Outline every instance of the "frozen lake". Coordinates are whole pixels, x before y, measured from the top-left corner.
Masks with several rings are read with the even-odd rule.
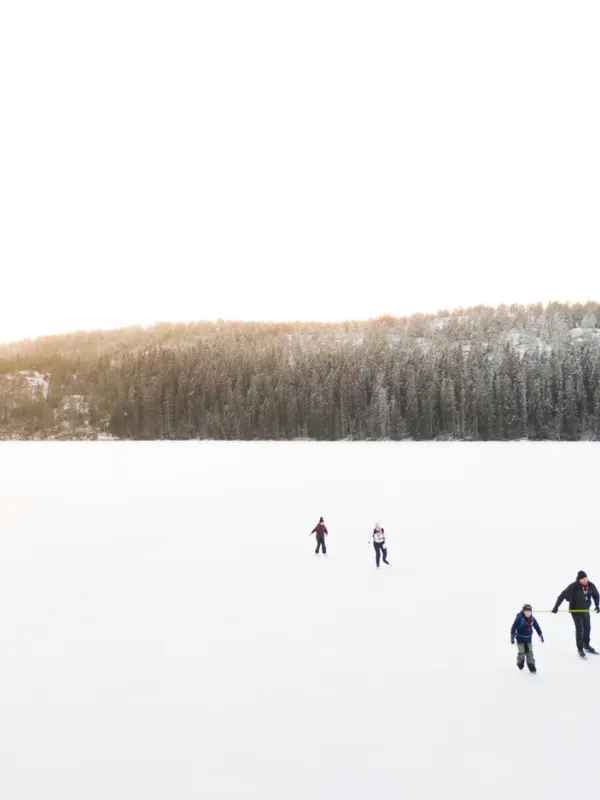
[[[518,673],[509,641],[510,624],[524,601],[546,610],[581,568],[600,584],[598,518],[599,444],[509,443],[110,443],[0,443],[1,521],[0,797],[9,800],[372,800],[407,798],[563,798],[576,790],[595,791],[599,740],[595,734],[600,682],[600,659],[578,660],[569,615],[538,615],[547,643],[534,642],[539,674]],[[377,519],[385,525],[392,568],[376,569],[368,537]],[[329,528],[328,557],[316,556],[310,532],[322,514]],[[600,647],[600,617],[592,616],[592,643]]]

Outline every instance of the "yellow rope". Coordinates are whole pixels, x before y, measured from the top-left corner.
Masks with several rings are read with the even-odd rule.
[[[580,610],[576,609],[570,610],[563,610],[559,609],[557,613],[590,613],[590,610]],[[553,610],[541,610],[537,611],[536,609],[535,613],[537,614],[546,613],[554,613]]]

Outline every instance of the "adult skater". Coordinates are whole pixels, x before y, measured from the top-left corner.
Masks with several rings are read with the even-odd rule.
[[[320,549],[322,548],[323,555],[327,553],[325,539],[326,536],[328,536],[328,531],[326,526],[325,526],[323,517],[320,517],[320,520],[312,531],[310,535],[316,534],[317,547],[314,553],[319,554]]]
[[[536,619],[533,617],[531,605],[525,604],[517,615],[511,627],[511,644],[515,644],[516,639],[518,649],[517,660],[517,666],[519,670],[523,670],[526,659],[529,671],[533,673],[537,672],[533,651],[532,643],[533,629],[537,632],[542,642],[544,641],[541,629]]]
[[[569,607],[576,631],[576,643],[579,656],[585,658],[587,653],[597,654],[597,652],[590,644],[591,623],[590,614],[591,601],[594,600],[596,613],[600,612],[600,599],[598,590],[594,584],[589,581],[585,571],[579,571],[575,582],[569,585],[558,597],[552,612],[557,613],[560,605],[565,600],[569,600]]]
[[[387,549],[385,545],[385,537],[384,528],[377,522],[373,531],[372,538],[375,551],[376,567],[379,568],[381,556],[383,556],[383,562],[388,565],[391,563],[387,560]]]

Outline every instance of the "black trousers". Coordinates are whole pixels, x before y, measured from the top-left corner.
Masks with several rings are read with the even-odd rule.
[[[376,565],[379,566],[381,557],[383,554],[383,559],[384,563],[388,563],[387,560],[387,549],[383,543],[373,542],[376,556]]]
[[[321,547],[324,555],[327,552],[326,547],[325,538],[325,534],[316,534],[317,545],[315,553],[319,553]]]
[[[591,622],[589,612],[579,612],[571,614],[576,630],[576,635],[577,649],[579,650],[590,646]]]

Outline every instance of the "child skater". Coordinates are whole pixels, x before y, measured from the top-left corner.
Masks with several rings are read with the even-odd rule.
[[[519,670],[523,670],[526,659],[528,668],[531,673],[537,673],[532,646],[532,641],[533,629],[535,629],[543,644],[544,640],[539,624],[532,613],[532,606],[526,603],[517,615],[511,628],[511,644],[517,643],[518,652],[517,659],[517,666]]]

